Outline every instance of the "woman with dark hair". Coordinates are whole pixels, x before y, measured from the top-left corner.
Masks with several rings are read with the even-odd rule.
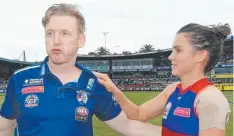
[[[171,55],[168,57],[171,62],[172,68],[172,75],[179,77],[181,82],[177,82],[169,85],[156,97],[140,106],[138,106],[127,99],[123,94],[113,83],[108,77],[107,75],[99,73],[95,73],[98,78],[100,83],[105,86],[108,91],[111,92],[123,110],[130,119],[135,120],[146,121],[163,114],[162,125],[162,136],[218,136],[225,136],[225,129],[231,111],[227,100],[220,90],[217,89],[204,75],[211,70],[217,64],[222,54],[223,42],[230,33],[230,28],[228,25],[206,26],[192,23],[183,27],[178,31],[173,44],[173,49]]]

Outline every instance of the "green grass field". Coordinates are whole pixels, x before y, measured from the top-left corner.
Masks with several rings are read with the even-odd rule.
[[[125,92],[125,95],[131,100],[135,103],[139,105],[156,96],[159,92]],[[116,133],[103,123],[101,122],[94,116],[93,118],[94,126],[94,136],[120,136]],[[229,121],[227,128],[227,136],[233,136],[233,113],[231,113]],[[151,123],[155,125],[161,126],[161,116],[149,121],[149,123]],[[233,92],[224,92],[224,94],[227,98],[229,102],[233,102]],[[0,104],[3,102],[4,98],[4,96],[0,96]],[[233,112],[233,106],[234,105],[230,104],[232,110]]]

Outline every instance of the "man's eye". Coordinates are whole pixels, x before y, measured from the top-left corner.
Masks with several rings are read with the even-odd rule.
[[[50,32],[47,32],[46,35],[48,36],[50,36],[54,33]]]

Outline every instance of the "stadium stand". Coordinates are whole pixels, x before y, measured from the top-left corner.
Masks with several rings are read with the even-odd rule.
[[[171,54],[171,49],[166,49],[162,50],[158,50],[154,52],[142,53],[138,53],[130,55],[108,55],[98,56],[78,55],[77,60],[80,64],[87,68],[91,70],[109,74],[114,83],[122,90],[135,91],[150,91],[161,90],[165,88],[169,84],[173,82],[178,81],[178,78],[172,76],[171,73],[170,61],[166,58]],[[224,45],[224,54],[219,63],[215,66],[213,70],[206,75],[211,81],[213,81],[218,88],[223,91],[228,91],[233,90],[233,36],[229,36],[226,40]],[[0,93],[6,89],[8,79],[13,73],[16,70],[27,66],[37,64],[33,62],[27,62],[0,58]]]
[[[10,77],[14,72],[15,71],[21,68],[31,65],[35,65],[37,63],[27,62],[23,61],[13,60],[2,58],[0,58],[0,93],[5,93],[5,89],[6,89],[8,82],[8,81]]]

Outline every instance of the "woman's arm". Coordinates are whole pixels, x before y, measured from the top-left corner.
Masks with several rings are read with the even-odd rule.
[[[106,74],[103,74],[94,72],[94,73],[98,78],[100,83],[105,86],[105,87],[110,93],[111,91],[113,95],[121,107],[122,109],[126,114],[129,119],[142,121],[146,121],[151,119],[163,113],[166,103],[170,95],[174,90],[176,87],[178,83],[174,83],[168,86],[158,95],[154,98],[148,101],[142,105],[140,106],[138,106],[132,102],[127,98],[124,95],[114,84]]]

